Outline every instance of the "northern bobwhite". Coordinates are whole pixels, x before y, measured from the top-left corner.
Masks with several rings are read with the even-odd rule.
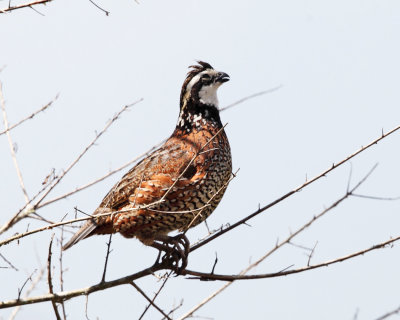
[[[212,213],[220,201],[229,183],[232,170],[231,153],[229,143],[219,116],[217,90],[222,83],[229,81],[227,73],[215,71],[212,66],[206,62],[198,61],[199,65],[191,66],[181,90],[179,119],[172,135],[163,145],[132,168],[108,193],[93,214],[99,216],[87,221],[63,248],[64,251],[83,239],[96,234],[107,234],[119,232],[126,238],[136,237],[145,244],[161,249],[174,238],[168,236],[169,232],[176,230],[184,231],[201,223]]]

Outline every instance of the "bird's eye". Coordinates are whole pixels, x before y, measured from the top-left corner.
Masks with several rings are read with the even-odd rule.
[[[211,79],[210,75],[206,74],[205,73],[202,77],[202,81],[209,81]]]

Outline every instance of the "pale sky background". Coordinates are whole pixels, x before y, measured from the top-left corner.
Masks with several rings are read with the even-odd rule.
[[[220,206],[207,221],[211,229],[235,222],[301,184],[350,154],[400,123],[400,2],[394,0],[298,1],[139,0],[97,1],[111,14],[107,16],[88,1],[55,0],[45,6],[35,7],[44,17],[29,8],[0,16],[0,74],[10,124],[14,123],[50,101],[59,93],[60,97],[49,110],[10,132],[18,147],[17,156],[28,192],[31,197],[41,188],[41,183],[53,167],[58,174],[65,169],[123,105],[144,99],[118,120],[49,196],[54,197],[92,180],[136,157],[172,133],[179,111],[179,93],[189,65],[200,59],[229,74],[232,79],[218,90],[221,107],[248,95],[281,85],[278,91],[248,101],[221,114],[231,144],[234,169],[241,168],[237,178],[232,181]],[[196,316],[214,319],[374,319],[400,306],[399,294],[400,244],[325,268],[280,278],[237,282],[197,312]],[[359,190],[361,194],[385,197],[400,196],[400,133],[396,133],[311,186],[249,222],[252,227],[242,226],[190,255],[188,268],[206,272],[211,270],[217,251],[219,260],[215,272],[225,274],[238,273],[274,246],[276,241],[285,237],[344,194],[352,167],[351,183],[355,184],[378,162],[378,168]],[[318,242],[311,264],[343,256],[400,235],[400,202],[350,198],[295,239],[294,243],[311,248]],[[13,299],[29,274],[46,264],[48,245],[52,232],[47,231],[1,248],[0,252],[20,270],[0,269],[0,300]],[[65,253],[65,291],[97,284],[102,275],[107,236],[86,239]],[[90,295],[88,309],[89,319],[137,319],[147,303],[133,287],[126,285]],[[128,240],[118,235],[114,237],[107,276],[109,280],[134,273],[152,264],[157,252],[134,239]],[[170,279],[156,303],[168,312],[183,299],[183,306],[173,315],[176,319],[224,284],[220,282],[202,282],[179,277]],[[5,136],[0,137],[0,225],[9,219],[24,203]],[[75,207],[91,213],[115,182],[122,176],[121,172],[89,189],[37,212],[49,220],[59,221],[67,212],[72,219]],[[256,268],[253,273],[276,272],[292,265],[296,268],[307,265],[307,250],[291,246],[282,249]],[[50,302],[22,307],[16,319],[55,319]],[[68,319],[85,319],[85,297],[66,301]],[[0,237],[4,238],[44,224],[33,220],[25,220]],[[161,284],[149,276],[136,282],[151,297]],[[193,243],[208,232],[203,224],[187,232]],[[31,295],[48,293],[47,283],[43,280]],[[160,314],[152,308],[144,319],[161,319]],[[59,249],[54,249],[53,261],[57,275]],[[7,319],[12,309],[0,310],[0,319]],[[1,8],[8,6],[8,1],[1,0]]]

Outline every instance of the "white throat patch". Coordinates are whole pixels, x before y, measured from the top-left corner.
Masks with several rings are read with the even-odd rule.
[[[216,106],[217,108],[219,103],[217,95],[217,90],[221,84],[222,83],[217,82],[207,86],[203,86],[201,90],[199,92],[199,100],[204,104]]]

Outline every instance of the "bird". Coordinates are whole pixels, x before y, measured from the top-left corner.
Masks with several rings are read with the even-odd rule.
[[[197,61],[196,65],[189,66],[189,70],[182,86],[180,97],[180,111],[176,126],[172,134],[163,144],[128,171],[113,187],[104,198],[89,220],[81,227],[63,247],[65,251],[83,239],[96,235],[118,233],[127,238],[136,238],[146,245],[168,252],[171,244],[178,252],[178,257],[187,260],[181,264],[186,266],[190,243],[185,235],[186,231],[204,221],[214,210],[220,202],[232,177],[232,161],[230,145],[219,115],[217,91],[222,84],[230,80],[229,74],[217,71],[207,62]],[[170,238],[169,233],[177,230],[182,234]]]

